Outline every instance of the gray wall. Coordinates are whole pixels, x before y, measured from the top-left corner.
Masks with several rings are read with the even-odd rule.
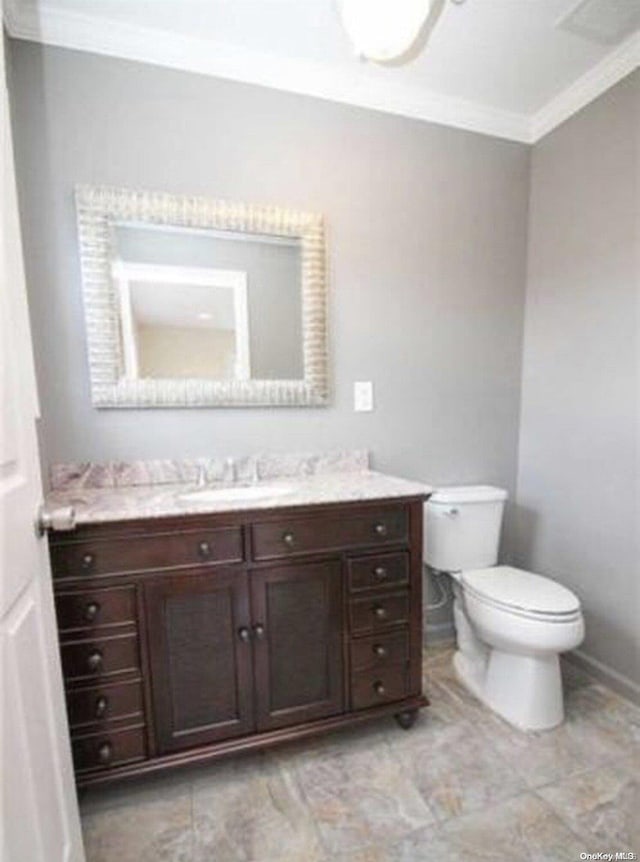
[[[12,102],[28,285],[43,414],[42,439],[47,461],[244,453],[264,450],[370,447],[378,469],[434,483],[493,482],[515,491],[527,227],[529,151],[526,146],[481,135],[256,87],[81,53],[17,42],[12,44]],[[293,206],[325,213],[330,257],[330,349],[333,395],[329,409],[94,410],[90,405],[72,193],[74,183],[110,184]],[[353,413],[353,380],[374,380],[376,407],[374,413]]]
[[[639,162],[640,72],[636,72],[546,137],[533,148],[528,272],[518,490],[518,562],[529,568],[555,577],[575,590],[584,603],[587,631],[583,653],[598,662],[634,683],[640,695],[640,574],[638,488],[639,329],[638,304],[640,279]]]

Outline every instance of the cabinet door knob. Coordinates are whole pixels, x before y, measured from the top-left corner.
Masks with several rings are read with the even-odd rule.
[[[265,631],[263,624],[258,623],[253,626],[253,630],[256,638],[261,639],[264,637]]]
[[[378,605],[373,608],[373,612],[376,618],[382,620],[387,618],[388,614],[387,609],[380,605]]]
[[[387,578],[388,574],[386,567],[382,566],[378,566],[374,568],[374,574],[375,578],[379,581],[385,580]]]
[[[375,524],[374,528],[374,532],[379,536],[383,537],[387,535],[387,526],[383,523],[380,522]]]
[[[246,643],[250,640],[250,632],[249,627],[243,626],[238,629],[238,636],[240,640]]]
[[[107,764],[111,761],[113,752],[113,748],[111,742],[105,741],[99,746],[98,751],[98,757],[99,761],[103,764]]]
[[[374,654],[378,657],[384,657],[388,656],[388,649],[384,645],[380,644],[373,645],[373,650]]]
[[[294,546],[295,540],[293,532],[287,530],[282,536],[282,540],[285,545],[290,548]]]
[[[201,558],[208,558],[211,554],[211,547],[208,541],[201,541],[198,545],[198,552]]]
[[[107,712],[108,706],[108,699],[105,695],[101,695],[96,699],[95,706],[95,718],[103,718]]]
[[[386,690],[385,687],[381,681],[377,681],[373,684],[373,688],[376,694],[380,695],[384,695]]]
[[[99,613],[100,609],[100,605],[98,602],[92,601],[85,606],[85,610],[84,617],[87,622],[93,622],[97,617]]]
[[[102,653],[98,650],[93,650],[89,655],[87,659],[87,664],[88,668],[92,671],[97,671],[101,667],[103,660]]]
[[[81,559],[81,568],[86,571],[91,569],[94,565],[95,561],[95,555],[92,553],[85,553]]]

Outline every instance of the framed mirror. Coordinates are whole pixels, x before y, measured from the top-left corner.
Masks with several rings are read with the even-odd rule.
[[[317,214],[272,207],[221,202],[205,198],[81,185],[75,190],[92,400],[99,408],[231,406],[313,406],[327,404],[327,365],[325,245],[323,218]]]

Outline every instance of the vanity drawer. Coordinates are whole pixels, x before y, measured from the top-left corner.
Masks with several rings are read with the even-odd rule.
[[[67,692],[67,707],[70,727],[74,729],[80,726],[103,723],[123,718],[140,719],[143,715],[143,695],[141,683],[137,681],[103,685],[93,687],[72,689]]]
[[[355,592],[375,588],[400,586],[409,583],[409,558],[407,553],[398,553],[355,558],[348,561],[348,579],[350,591]]]
[[[226,528],[158,534],[137,535],[126,538],[114,538],[65,543],[51,546],[52,567],[54,575],[61,577],[73,577],[135,571],[158,570],[182,566],[240,562],[244,559],[241,527]]]
[[[63,672],[66,681],[85,678],[99,678],[126,671],[135,671],[139,669],[139,659],[137,639],[137,634],[129,634],[110,637],[73,641],[61,644],[61,655]]]
[[[145,732],[142,726],[122,730],[72,737],[72,751],[75,768],[77,772],[100,768],[107,768],[129,762],[144,759],[146,755]]]
[[[361,673],[352,675],[351,682],[351,701],[353,709],[362,709],[392,701],[401,700],[409,695],[409,675],[407,669],[402,665],[380,669],[376,669]]]
[[[408,592],[389,594],[380,594],[366,598],[350,600],[350,611],[351,633],[355,635],[364,634],[407,622],[409,614],[409,596]]]
[[[351,641],[350,650],[351,671],[356,672],[371,668],[380,668],[409,661],[409,637],[407,628],[397,631],[382,633]]]
[[[106,627],[136,622],[136,592],[133,586],[99,589],[83,591],[58,592],[55,597],[58,625],[61,632],[77,629]]]
[[[301,518],[294,517],[270,522],[255,524],[251,527],[253,554],[255,560],[267,560],[299,554],[366,546],[375,546],[408,541],[408,518],[406,508],[399,506],[366,509],[353,513],[330,514]]]

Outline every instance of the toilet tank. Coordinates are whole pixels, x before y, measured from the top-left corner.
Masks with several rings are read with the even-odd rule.
[[[451,572],[494,566],[497,562],[502,521],[507,491],[490,486],[459,486],[438,489],[425,504],[424,535],[424,561],[434,569]]]

